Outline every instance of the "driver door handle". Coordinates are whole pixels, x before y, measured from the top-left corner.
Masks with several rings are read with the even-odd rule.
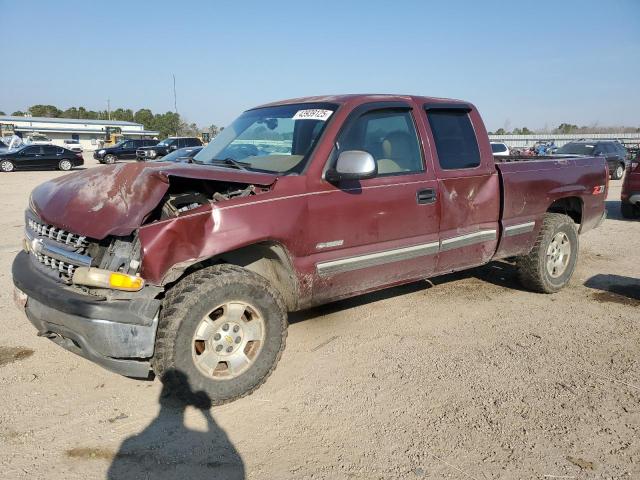
[[[416,198],[418,204],[428,204],[435,203],[437,198],[436,193],[434,189],[428,188],[430,189],[422,189],[417,191]]]

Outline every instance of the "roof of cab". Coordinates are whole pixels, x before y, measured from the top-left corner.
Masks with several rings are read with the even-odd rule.
[[[304,103],[334,103],[338,104],[353,103],[359,104],[373,102],[396,101],[415,101],[418,103],[451,103],[470,104],[464,101],[446,98],[430,97],[410,95],[394,94],[341,94],[336,95],[312,96],[281,100],[261,105],[254,108],[260,108],[284,105]]]

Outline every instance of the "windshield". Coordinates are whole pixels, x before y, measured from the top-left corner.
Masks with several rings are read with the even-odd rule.
[[[558,154],[588,155],[592,155],[596,144],[574,143],[568,143],[558,149],[555,153]]]
[[[178,161],[181,159],[189,158],[194,156],[203,148],[199,147],[189,147],[185,148],[179,149],[172,152],[158,160],[159,162],[163,162],[172,161],[170,162]]]
[[[173,139],[168,138],[157,144],[157,146],[163,146],[165,147],[170,145],[173,140]]]
[[[197,163],[279,173],[301,173],[304,169],[307,160],[332,114],[337,106],[332,104],[294,104],[250,110],[244,113],[212,140],[209,145],[194,157],[194,163]]]

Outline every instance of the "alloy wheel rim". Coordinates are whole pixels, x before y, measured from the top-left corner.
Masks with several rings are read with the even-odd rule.
[[[201,319],[192,338],[192,356],[194,363],[200,372],[210,378],[217,380],[226,380],[236,378],[252,366],[262,349],[266,331],[264,318],[255,307],[245,302],[239,301],[230,301],[216,307]]]
[[[61,170],[70,170],[71,168],[71,163],[68,161],[65,160],[60,163]]]
[[[616,170],[616,175],[618,178],[622,177],[622,176],[624,172],[624,168],[623,170],[622,166],[618,166],[618,168]]]
[[[571,254],[571,245],[568,237],[565,232],[558,232],[553,238],[547,249],[546,256],[546,267],[548,272],[551,277],[555,278],[559,277],[566,271]]]
[[[8,161],[4,161],[3,163],[2,161],[1,167],[4,172],[11,172],[13,169],[13,165]]]

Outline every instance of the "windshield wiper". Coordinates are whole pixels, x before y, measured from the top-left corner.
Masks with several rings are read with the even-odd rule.
[[[214,163],[221,163],[225,165],[231,166],[238,169],[243,170],[249,170],[245,167],[250,167],[251,165],[250,163],[246,162],[241,162],[234,159],[230,157],[228,157],[224,159],[212,159],[211,162]]]

